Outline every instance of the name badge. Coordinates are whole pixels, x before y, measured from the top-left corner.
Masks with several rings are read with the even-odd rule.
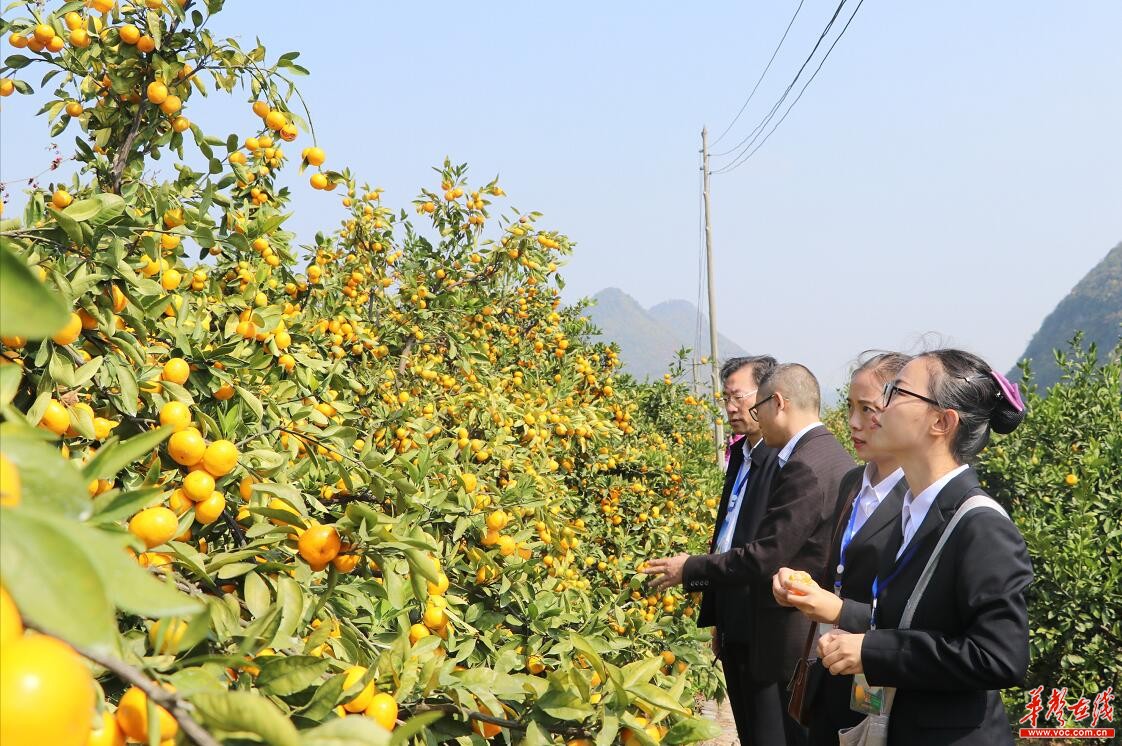
[[[884,687],[870,685],[863,674],[855,674],[851,688],[851,698],[850,705],[851,709],[857,712],[869,715],[879,715],[883,713],[885,697]]]

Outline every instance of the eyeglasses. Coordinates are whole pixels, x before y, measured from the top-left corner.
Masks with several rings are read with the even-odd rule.
[[[779,392],[774,392],[763,400],[759,402],[748,410],[749,413],[753,420],[757,422],[759,421],[759,408],[769,401],[774,400],[778,393]]]
[[[718,401],[726,405],[731,404],[738,407],[740,403],[746,399],[756,394],[758,389],[749,392],[730,394],[722,394],[717,397]]]
[[[904,394],[918,399],[941,409],[945,408],[940,403],[933,399],[928,397],[903,388],[899,386],[897,381],[890,381],[885,384],[883,394],[884,408],[888,407],[896,393]]]

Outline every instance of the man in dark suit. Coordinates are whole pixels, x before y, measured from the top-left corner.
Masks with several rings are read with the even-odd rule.
[[[710,552],[721,552],[747,543],[753,536],[766,504],[767,491],[775,469],[777,451],[763,443],[758,423],[747,412],[756,402],[759,381],[776,366],[775,358],[768,356],[732,358],[721,369],[724,404],[730,430],[743,437],[731,447],[720,503],[710,545]],[[750,722],[744,704],[751,684],[747,648],[751,637],[749,627],[743,623],[749,616],[750,605],[748,587],[742,585],[708,589],[703,591],[697,623],[699,627],[714,627],[712,642],[714,655],[721,660],[729,701],[739,733],[747,735]]]
[[[775,463],[776,469],[751,540],[724,552],[690,557],[686,555],[649,561],[647,571],[658,576],[653,585],[659,590],[682,582],[689,591],[747,586],[748,614],[738,622],[748,629],[747,653],[749,690],[743,700],[749,732],[740,736],[746,746],[806,743],[806,731],[787,715],[786,686],[804,644],[810,623],[796,609],[780,607],[771,594],[771,576],[781,567],[814,568],[812,574],[820,585],[827,579],[827,555],[837,514],[840,480],[855,465],[848,453],[819,420],[820,396],[818,382],[808,368],[795,364],[780,365],[760,381],[756,404],[749,408],[749,415],[759,423],[765,444],[778,450]]]

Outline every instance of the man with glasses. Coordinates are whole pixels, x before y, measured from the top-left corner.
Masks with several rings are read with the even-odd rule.
[[[744,587],[749,601],[747,614],[735,621],[747,638],[748,686],[742,699],[747,725],[743,730],[738,717],[738,730],[743,745],[806,744],[807,732],[787,714],[787,684],[804,644],[810,622],[793,609],[779,606],[770,592],[771,576],[781,567],[816,568],[815,581],[825,585],[827,554],[835,522],[841,478],[856,463],[819,419],[820,397],[818,382],[808,368],[795,364],[778,365],[760,380],[754,404],[747,408],[747,416],[759,425],[764,444],[776,450],[774,476],[770,481],[752,538],[723,552],[716,546],[711,554],[689,557],[685,555],[649,562],[646,571],[660,575],[653,584],[659,590],[682,582],[687,591]]]
[[[751,541],[766,503],[767,489],[775,469],[776,450],[763,443],[758,423],[747,412],[756,403],[759,381],[774,369],[776,361],[772,356],[734,357],[723,365],[720,374],[723,389],[721,398],[731,431],[742,437],[731,448],[722,493],[710,546],[711,552],[723,552]],[[704,589],[697,621],[698,627],[714,627],[712,642],[714,655],[721,660],[729,701],[742,742],[748,743],[750,715],[745,705],[751,686],[748,653],[749,638],[743,621],[750,612],[749,590],[746,585]]]

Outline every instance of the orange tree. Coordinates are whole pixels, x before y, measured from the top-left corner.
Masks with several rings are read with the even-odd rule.
[[[46,9],[27,2],[27,16],[0,20],[0,30],[17,50],[0,69],[7,92],[36,95],[26,78],[35,70],[53,136],[74,127],[78,172],[71,181],[31,190],[23,215],[0,222],[0,398],[2,467],[0,740],[67,744],[137,742],[324,744],[472,741],[686,743],[712,736],[713,726],[692,713],[693,696],[718,687],[699,647],[691,597],[650,593],[638,566],[651,553],[703,548],[720,479],[706,452],[712,409],[671,377],[644,387],[619,376],[616,349],[591,342],[588,320],[560,303],[557,264],[572,248],[566,236],[538,225],[540,214],[494,213],[503,192],[496,182],[469,186],[466,167],[446,163],[409,210],[394,211],[347,169],[330,170],[323,149],[305,146],[298,161],[314,190],[338,191],[349,217],[303,250],[285,228],[288,193],[275,182],[305,121],[291,110],[295,53],[268,63],[264,47],[246,50],[210,31],[223,3],[94,0]],[[216,138],[188,119],[192,97],[246,87],[261,127]],[[52,660],[66,697],[48,697],[25,683]],[[172,178],[151,177],[151,160],[170,158]]]

